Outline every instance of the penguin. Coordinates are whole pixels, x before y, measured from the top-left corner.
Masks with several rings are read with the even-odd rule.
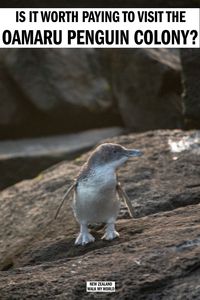
[[[99,223],[106,223],[105,232],[102,239],[107,240],[112,240],[120,236],[119,235],[115,228],[115,224],[120,208],[120,198],[123,199],[128,209],[130,216],[133,217],[133,208],[130,200],[118,180],[116,172],[118,168],[124,164],[129,158],[141,156],[142,152],[136,149],[127,149],[121,145],[110,143],[104,143],[100,145],[92,152],[87,161],[83,164],[77,177],[64,196],[62,201],[56,213],[55,218],[56,218],[66,198],[73,192],[73,202],[72,206],[75,217],[80,226],[80,231],[75,241],[75,245],[84,245],[96,241],[89,231],[88,224]]]

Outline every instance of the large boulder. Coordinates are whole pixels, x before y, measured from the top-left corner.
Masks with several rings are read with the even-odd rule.
[[[121,237],[111,242],[104,242],[100,238],[104,232],[101,227],[95,231],[96,242],[84,247],[74,247],[74,240],[79,228],[72,215],[71,200],[66,201],[58,219],[53,221],[54,215],[64,192],[75,177],[80,167],[87,158],[88,153],[74,161],[61,163],[44,172],[37,178],[19,183],[7,189],[0,193],[0,253],[1,269],[0,294],[2,299],[56,299],[93,299],[93,295],[85,293],[86,280],[111,280],[116,282],[116,293],[111,297],[121,299],[192,299],[198,299],[200,282],[199,277],[199,267],[200,263],[199,252],[200,241],[199,237],[200,189],[198,165],[200,161],[199,150],[199,132],[184,132],[178,131],[158,131],[109,139],[109,141],[120,143],[130,148],[134,147],[141,149],[144,153],[143,157],[131,159],[119,172],[119,179],[129,195],[135,210],[135,220],[128,219],[127,212],[123,205],[117,225]],[[104,293],[103,296],[106,300],[111,295]]]
[[[7,132],[8,137],[20,136],[15,132],[16,122],[21,131],[21,136],[42,135],[51,133],[66,132],[82,130],[89,128],[104,127],[107,125],[120,123],[120,119],[113,107],[113,101],[111,89],[107,80],[102,74],[99,59],[95,49],[2,49],[0,53],[0,75],[8,77],[5,84],[0,85],[0,93],[6,96],[0,101],[4,103],[6,112],[4,118],[0,119],[0,137],[4,135],[1,127],[5,122],[5,117],[7,122],[8,128],[13,131]]]
[[[189,128],[193,127],[194,128],[199,128],[200,126],[200,92],[199,88],[200,84],[200,53],[199,49],[181,49],[181,59],[183,70],[182,74],[183,78],[184,92],[183,96],[184,114],[186,121],[186,127]]]
[[[68,132],[100,127],[122,125],[134,131],[141,131],[162,128],[181,128],[183,115],[182,108],[179,51],[167,49],[66,49],[0,49],[0,75],[2,79],[0,86],[0,92],[2,96],[3,109],[0,115],[0,137],[33,136]]]
[[[118,229],[121,236],[119,240],[108,242],[101,241],[102,230],[98,231],[96,244],[84,247],[74,248],[70,238],[62,236],[37,242],[33,245],[32,249],[28,248],[20,266],[15,269],[1,272],[0,291],[2,299],[18,299],[22,300],[31,299],[96,299],[127,299],[148,300],[157,299],[161,300],[176,299],[199,299],[200,287],[199,267],[200,263],[199,250],[200,245],[199,232],[200,228],[199,221],[200,205],[185,207],[170,212],[158,214],[136,220],[126,220],[118,222]],[[115,281],[116,292],[112,293],[90,293],[86,293],[86,282],[91,280],[108,281]],[[68,221],[67,235],[71,228]]]
[[[117,99],[119,110],[125,125],[135,131],[143,131],[161,128],[182,128],[182,122],[181,86],[180,75],[180,62],[178,50],[162,49],[121,49],[120,51],[116,50],[112,56],[112,83],[115,99]]]
[[[12,74],[14,80],[21,88],[22,92],[26,95],[28,99],[37,109],[46,113],[63,114],[62,109],[69,105],[73,107],[81,107],[87,110],[95,112],[107,110],[112,104],[112,98],[110,97],[109,86],[106,80],[101,76],[100,69],[94,49],[34,49],[12,49],[4,53],[4,63],[6,67]]]

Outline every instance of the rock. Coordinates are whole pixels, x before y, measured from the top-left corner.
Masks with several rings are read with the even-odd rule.
[[[200,95],[199,87],[200,83],[200,56],[199,49],[181,49],[181,60],[183,68],[183,75],[184,91],[183,99],[184,107],[184,113],[186,120],[186,127],[189,128],[199,128],[200,126],[200,121],[199,123],[200,115],[200,105],[199,101]]]
[[[0,294],[2,299],[30,299],[93,299],[93,295],[85,293],[86,280],[115,280],[117,292],[111,297],[121,299],[198,299],[200,282],[199,275],[200,260],[199,255],[200,241],[199,237],[200,191],[199,172],[197,167],[200,162],[200,144],[198,139],[200,132],[196,131],[188,132],[177,131],[159,131],[123,136],[108,140],[120,143],[128,147],[140,148],[144,153],[143,157],[131,159],[119,172],[119,178],[134,206],[136,219],[129,220],[123,209],[117,224],[117,228],[121,237],[109,243],[100,239],[103,233],[102,227],[95,231],[96,242],[85,247],[75,247],[74,242],[78,227],[72,215],[70,199],[66,202],[57,220],[52,221],[63,194],[87,157],[88,153],[82,156],[77,160],[69,162],[63,162],[45,171],[37,178],[19,183],[5,190],[0,193],[0,253],[1,269]],[[110,298],[110,294],[103,293],[104,299]]]
[[[71,159],[79,155],[94,146],[99,140],[121,134],[123,132],[121,128],[114,127],[114,128],[97,129],[75,134],[36,138],[11,141],[4,141],[0,142],[0,167],[1,171],[0,178],[0,189],[4,189],[8,186],[25,179],[29,179],[38,175],[41,171],[54,164],[62,160]]]
[[[39,110],[49,113],[52,111],[62,115],[62,109],[69,105],[75,108],[78,107],[94,112],[105,111],[112,105],[112,100],[110,96],[108,84],[105,79],[101,77],[99,64],[95,55],[95,50],[91,49],[62,49],[23,49],[23,56],[20,49],[12,49],[4,54],[5,64],[8,69],[12,70],[12,74],[15,80],[22,89],[24,94],[28,96],[28,100]]]
[[[18,103],[25,102],[24,110],[20,111],[21,107],[17,108],[13,119],[9,118],[8,128],[15,128],[16,118],[22,115],[24,118],[18,122],[22,134],[6,132],[8,137],[42,135],[84,130],[90,128],[105,127],[110,124],[120,124],[120,118],[113,106],[113,101],[111,89],[106,78],[102,75],[101,66],[95,49],[6,49],[2,49],[0,53],[0,66],[3,65],[5,72],[10,75],[7,80],[9,85],[13,87],[13,92],[15,96],[13,105],[18,106]],[[9,104],[14,98],[7,94]],[[0,132],[3,138],[3,131],[0,127]],[[30,111],[32,112],[31,118]]]
[[[114,53],[112,63],[112,84],[115,98],[117,99],[119,110],[125,125],[135,131],[143,131],[161,128],[182,128],[182,122],[181,88],[180,73],[180,62],[178,50],[162,49],[121,49],[121,51],[116,50]]]
[[[118,229],[121,235],[120,240],[109,242],[104,242],[99,239],[100,231],[96,235],[98,241],[93,245],[75,248],[67,237],[62,237],[52,240],[41,241],[34,245],[34,250],[28,254],[31,259],[25,267],[19,267],[11,271],[1,272],[0,290],[2,299],[25,299],[29,298],[36,299],[85,299],[94,299],[95,295],[86,293],[86,281],[93,280],[101,280],[115,281],[116,290],[111,299],[151,299],[199,299],[199,267],[200,263],[199,252],[200,243],[199,234],[199,217],[200,209],[199,204],[185,208],[180,208],[170,212],[158,214],[136,220],[128,220],[119,222]],[[110,294],[104,293],[102,299],[110,299]]]
[[[1,100],[4,104],[5,116],[0,123],[0,138],[32,136],[80,131],[90,128],[94,128],[110,126],[124,126],[134,131],[141,131],[164,128],[181,128],[183,124],[183,115],[181,94],[182,90],[180,74],[180,66],[179,51],[174,49],[65,49],[0,49],[0,76],[4,77],[5,83],[0,87],[0,91],[4,96]],[[1,124],[6,116],[6,127]]]
[[[0,136],[4,138],[8,133],[8,132],[14,128],[16,132],[18,130],[18,126],[23,123],[27,121],[27,120],[30,116],[30,111],[28,106],[24,101],[23,94],[22,96],[19,90],[18,90],[16,86],[3,64],[0,63],[0,95],[1,93],[0,102]]]

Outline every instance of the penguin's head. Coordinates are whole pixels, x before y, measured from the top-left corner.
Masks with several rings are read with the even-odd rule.
[[[142,155],[142,151],[135,149],[127,149],[124,147],[118,144],[108,143],[106,143],[99,145],[93,152],[88,161],[96,166],[109,166],[115,169],[122,165],[125,162],[131,157],[137,157]]]

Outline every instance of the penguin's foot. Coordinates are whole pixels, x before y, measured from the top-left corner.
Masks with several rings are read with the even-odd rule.
[[[115,227],[113,223],[108,223],[110,224],[107,224],[106,228],[105,233],[102,238],[103,239],[108,240],[112,240],[118,237],[119,237],[119,233],[115,230]]]
[[[85,245],[91,242],[94,242],[95,238],[88,232],[89,233],[81,233],[81,231],[76,239],[75,244],[76,245]]]
[[[83,224],[83,225],[81,224],[80,232],[77,238],[76,237],[75,245],[85,245],[91,242],[94,242],[95,238],[90,234],[88,230],[87,225]]]

